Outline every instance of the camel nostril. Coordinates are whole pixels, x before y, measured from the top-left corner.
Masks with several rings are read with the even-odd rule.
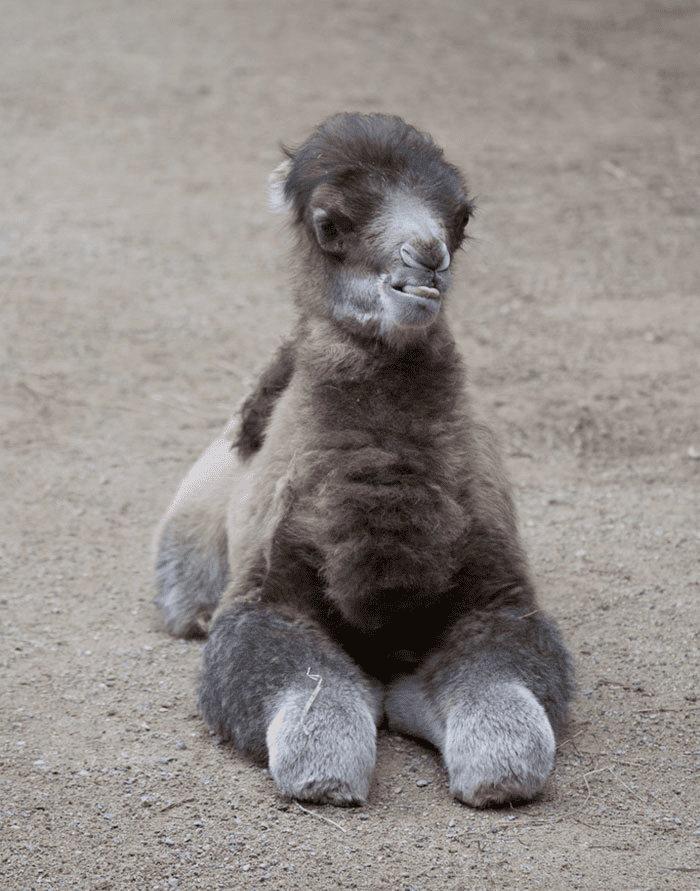
[[[412,268],[421,269],[437,272],[442,272],[449,268],[451,259],[448,249],[444,242],[437,240],[427,244],[422,242],[418,247],[415,243],[405,242],[400,249],[400,256],[405,265]]]
[[[448,249],[444,242],[441,242],[440,244],[442,255],[439,265],[436,267],[436,271],[439,272],[445,271],[449,268],[451,261],[451,257]]]

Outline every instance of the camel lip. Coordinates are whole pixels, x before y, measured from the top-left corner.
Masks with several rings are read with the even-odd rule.
[[[424,328],[430,325],[435,320],[439,313],[442,305],[442,294],[435,288],[423,285],[395,282],[385,279],[382,283],[381,289],[384,299],[388,301],[393,325],[403,328]]]
[[[406,270],[390,275],[382,276],[382,286],[385,292],[390,292],[397,298],[403,297],[420,301],[439,301],[443,295],[437,287],[432,275],[425,276],[406,274]]]
[[[439,290],[433,287],[413,285],[404,285],[402,288],[393,288],[401,293],[410,295],[416,297],[433,300],[440,300],[441,294]]]

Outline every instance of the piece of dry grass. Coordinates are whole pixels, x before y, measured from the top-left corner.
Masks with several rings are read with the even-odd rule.
[[[336,822],[316,812],[307,809],[297,802],[298,807],[305,813],[312,816],[322,820],[330,824],[339,829],[344,833],[346,832],[345,828],[341,826]]]
[[[306,674],[311,680],[317,681],[316,686],[306,704],[301,717],[301,726],[307,738],[310,734],[310,733],[304,722],[304,721],[318,696],[323,683],[323,678],[319,675],[311,675],[311,668],[309,667]]]

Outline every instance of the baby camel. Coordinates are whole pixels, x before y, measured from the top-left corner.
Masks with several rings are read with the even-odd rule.
[[[562,730],[572,689],[571,662],[556,626],[539,610],[517,529],[511,496],[492,437],[470,414],[462,364],[443,312],[453,264],[472,210],[461,175],[429,137],[394,116],[342,114],[327,119],[273,174],[272,191],[291,213],[300,268],[295,295],[298,319],[293,335],[278,350],[236,419],[189,471],[156,536],[157,604],[169,632],[181,636],[208,636],[199,691],[199,706],[208,725],[242,752],[266,764],[281,790],[304,801],[360,804],[368,795],[379,724],[428,741],[442,752],[454,796],[475,807],[530,798],[539,791],[554,765],[556,735]]]

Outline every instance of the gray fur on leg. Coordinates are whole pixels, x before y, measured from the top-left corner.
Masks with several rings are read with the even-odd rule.
[[[366,797],[375,760],[376,726],[382,717],[382,692],[379,685],[365,677],[355,663],[312,623],[298,623],[257,602],[239,603],[216,618],[205,650],[199,698],[200,711],[211,728],[240,751],[263,763],[267,762],[273,778],[284,793],[303,800],[342,805],[360,804]]]
[[[308,688],[287,690],[267,731],[270,773],[282,791],[300,800],[339,805],[357,805],[363,803],[367,796],[376,753],[376,715],[353,687],[336,679],[326,687],[323,677],[310,675]]]
[[[531,798],[540,790],[553,768],[555,753],[555,736],[544,709],[530,690],[519,682],[497,684],[489,688],[479,700],[454,705],[447,714],[443,753],[450,780],[450,788],[455,797],[472,806],[479,807]]]
[[[189,638],[206,636],[210,619],[229,580],[225,532],[220,535],[218,541],[209,542],[197,540],[174,520],[165,527],[157,545],[156,562],[156,594],[155,603],[169,633],[176,637]]]

